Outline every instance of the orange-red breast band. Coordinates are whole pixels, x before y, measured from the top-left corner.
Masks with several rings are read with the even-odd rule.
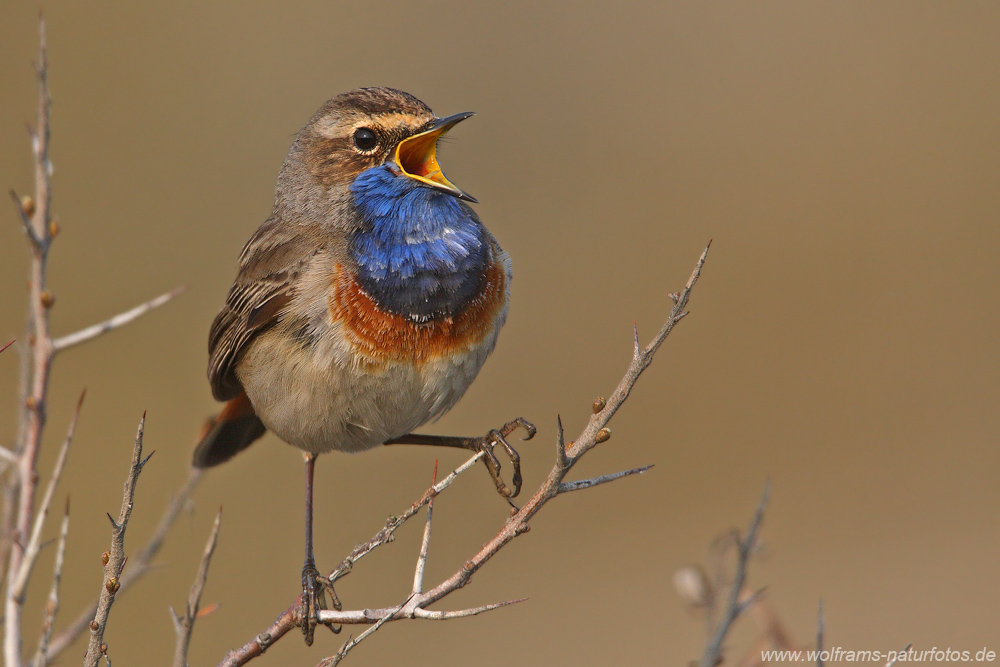
[[[228,460],[257,440],[267,431],[255,412],[245,392],[227,402],[220,413],[206,422],[200,441],[194,451],[192,465],[198,468],[212,467]]]
[[[354,276],[338,264],[329,299],[329,309],[333,320],[341,323],[358,357],[374,364],[407,362],[420,365],[445,355],[461,353],[475,347],[496,330],[498,317],[505,309],[507,298],[507,284],[506,273],[502,263],[494,260],[487,267],[480,293],[463,311],[454,316],[438,319],[423,323],[416,323],[400,315],[386,312],[363,290]]]

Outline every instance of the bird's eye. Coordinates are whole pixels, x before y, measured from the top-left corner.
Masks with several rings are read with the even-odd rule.
[[[355,146],[360,150],[367,151],[374,149],[378,143],[378,138],[374,131],[369,128],[363,127],[355,131],[353,138]]]

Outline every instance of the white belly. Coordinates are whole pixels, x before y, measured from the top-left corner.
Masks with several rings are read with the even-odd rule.
[[[410,432],[451,408],[461,397],[476,376],[496,342],[498,328],[473,348],[420,363],[359,364],[346,339],[332,331],[315,348],[304,348],[277,329],[264,333],[251,342],[238,368],[238,375],[258,415],[266,427],[285,441],[306,451],[320,453],[336,450],[350,452],[363,451]]]

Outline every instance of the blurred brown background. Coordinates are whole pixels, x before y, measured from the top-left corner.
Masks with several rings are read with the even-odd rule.
[[[702,558],[714,535],[748,521],[767,477],[774,482],[763,557],[751,571],[799,641],[812,641],[818,598],[826,601],[828,645],[877,650],[941,647],[997,649],[1000,577],[1000,356],[998,352],[1000,253],[1000,5],[988,2],[684,3],[349,3],[293,1],[279,3],[47,3],[53,97],[54,209],[64,229],[51,256],[55,332],[68,333],[184,283],[190,292],[140,321],[56,360],[44,470],[46,476],[81,387],[89,391],[63,490],[74,499],[62,621],[99,591],[101,553],[110,541],[104,511],[117,511],[136,421],[148,409],[147,447],[158,451],[141,480],[127,546],[139,547],[185,473],[196,432],[214,405],[204,375],[207,329],[230,284],[239,248],[270,211],[275,174],[295,132],[328,97],[358,85],[389,85],[413,92],[441,115],[472,109],[480,115],[456,131],[442,158],[449,177],[483,202],[477,210],[515,260],[513,305],[499,347],[464,400],[431,430],[475,435],[520,414],[539,424],[539,438],[521,446],[529,489],[551,466],[555,415],[576,435],[595,396],[610,392],[628,361],[633,320],[644,339],[652,335],[709,237],[714,248],[685,320],[613,424],[615,437],[581,464],[577,478],[655,462],[650,474],[558,500],[444,609],[527,595],[530,602],[485,616],[450,623],[396,623],[355,651],[351,664],[684,664],[699,654],[704,630],[676,599],[671,580],[675,569]],[[301,563],[302,457],[272,436],[209,476],[168,540],[159,569],[115,605],[107,638],[115,665],[165,665],[174,640],[166,605],[183,606],[216,506],[226,506],[221,538],[204,600],[222,605],[196,627],[191,664],[208,666],[264,628],[295,597]],[[405,447],[319,460],[317,554],[326,569],[423,492],[437,456],[447,468],[465,459],[457,452]],[[0,47],[0,186],[30,191],[30,155],[23,122],[33,117],[37,4],[5,2]],[[484,470],[476,470],[439,500],[429,578],[453,572],[499,525],[507,514]],[[415,523],[338,587],[348,606],[394,605],[408,592],[420,529]],[[0,208],[0,343],[21,334],[28,253],[13,211]],[[289,636],[258,662],[262,665],[313,665],[345,639],[321,634],[311,651]],[[0,432],[13,435],[17,361],[11,350],[0,357]],[[25,624],[31,639],[53,554],[39,567]]]

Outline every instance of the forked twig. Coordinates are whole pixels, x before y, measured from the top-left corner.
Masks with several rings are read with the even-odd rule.
[[[185,484],[169,501],[153,534],[145,546],[135,552],[129,559],[128,565],[120,578],[119,595],[127,590],[148,571],[154,558],[162,546],[167,533],[182,509],[187,503],[202,476],[202,470],[192,467],[189,472],[189,476]],[[77,639],[89,627],[97,612],[100,601],[100,596],[78,615],[71,624],[54,636],[47,651],[47,660],[50,662]]]
[[[642,372],[650,365],[656,352],[677,323],[687,315],[685,308],[705,262],[709,247],[705,247],[682,293],[670,295],[673,305],[667,320],[653,339],[645,348],[640,347],[636,332],[632,359],[624,376],[608,400],[600,399],[594,403],[592,417],[576,441],[565,443],[560,419],[557,423],[556,461],[544,482],[520,510],[515,509],[499,532],[456,572],[428,591],[423,591],[423,562],[426,558],[425,548],[430,538],[430,518],[425,526],[425,535],[418,560],[413,591],[401,605],[388,608],[340,611],[326,610],[318,612],[319,622],[329,624],[368,624],[374,626],[356,639],[349,640],[337,653],[319,664],[325,667],[335,665],[361,640],[389,621],[417,618],[439,620],[469,616],[514,604],[517,600],[457,611],[433,611],[426,608],[466,585],[477,571],[508,543],[530,530],[529,521],[547,502],[560,494],[591,487],[642,472],[649,467],[625,471],[578,482],[564,482],[565,476],[587,452],[611,437],[608,423],[627,398]],[[392,533],[438,494],[459,474],[473,465],[483,456],[479,453],[471,458],[439,484],[433,485],[400,518],[391,518],[375,537],[355,549],[329,577],[333,581],[345,575],[362,556],[392,539]],[[260,655],[298,623],[300,604],[296,600],[264,631],[243,646],[228,653],[218,667],[239,667]],[[759,515],[748,539],[755,544]]]
[[[756,602],[761,591],[745,596],[743,592],[750,559],[757,547],[759,530],[762,523],[770,492],[769,482],[766,486],[745,538],[736,537],[737,555],[737,563],[734,578],[730,586],[726,607],[720,620],[706,646],[699,667],[717,667],[722,657],[722,645],[736,619]]]
[[[20,224],[28,240],[31,253],[29,276],[28,310],[21,359],[18,431],[14,447],[0,449],[0,471],[8,471],[0,492],[3,506],[0,516],[0,565],[7,571],[3,615],[3,659],[6,667],[22,666],[23,610],[26,591],[41,544],[40,537],[55,486],[65,460],[66,442],[48,491],[37,511],[35,506],[38,483],[37,465],[47,419],[48,388],[53,361],[58,352],[89,340],[125,324],[176,296],[182,290],[176,290],[97,325],[54,340],[50,326],[50,313],[56,300],[47,285],[48,253],[58,232],[58,224],[52,215],[51,163],[49,158],[51,101],[48,84],[48,59],[45,21],[41,19],[38,58],[35,68],[37,83],[37,100],[35,125],[29,128],[33,156],[34,188],[32,195],[22,197],[10,190]],[[89,625],[97,610],[96,602],[88,616],[53,638],[50,622],[46,624],[35,665],[48,663]]]

